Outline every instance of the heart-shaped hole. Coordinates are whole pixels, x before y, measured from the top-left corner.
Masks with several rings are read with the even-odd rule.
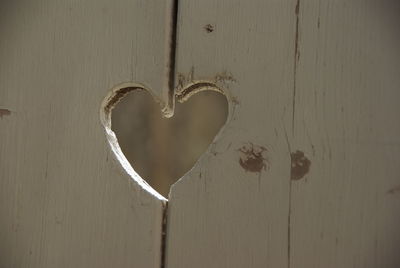
[[[159,104],[148,91],[142,88],[119,88],[120,95],[114,105],[110,109],[112,124],[112,130],[116,136],[117,147],[121,149],[123,154],[137,173],[161,195],[167,196],[171,185],[191,169],[199,158],[206,150],[227,120],[228,110],[227,96],[219,92],[211,90],[198,91],[194,96],[188,94],[188,99],[176,105],[173,117],[169,118],[162,117]]]

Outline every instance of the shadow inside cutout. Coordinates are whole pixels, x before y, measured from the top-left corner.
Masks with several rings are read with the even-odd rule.
[[[123,153],[135,171],[160,194],[167,198],[171,186],[180,178],[192,168],[201,155],[205,152],[227,120],[228,112],[228,104],[226,96],[216,91],[206,90],[196,93],[183,103],[177,103],[173,118],[162,118],[160,106],[148,91],[139,88],[129,92],[113,108],[111,116],[111,127],[114,132]]]

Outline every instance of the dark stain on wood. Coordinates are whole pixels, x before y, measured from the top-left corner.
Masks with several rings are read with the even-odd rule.
[[[0,118],[2,118],[4,116],[9,116],[11,113],[11,111],[7,109],[0,109]]]
[[[300,15],[299,14],[300,0],[297,0],[296,4],[295,11],[296,16]]]
[[[299,180],[303,178],[309,171],[311,165],[311,161],[306,157],[302,151],[297,150],[296,152],[292,152],[291,155],[291,180]]]
[[[400,194],[400,185],[399,185],[397,186],[396,186],[392,188],[387,191],[387,194]]]
[[[212,33],[214,30],[214,26],[210,24],[208,24],[204,26],[205,31],[208,33]]]
[[[295,27],[294,54],[293,75],[293,89],[292,110],[292,131],[294,131],[295,123],[294,125],[294,120],[296,108],[296,99],[297,79],[297,66],[300,58],[299,39],[299,18],[300,4],[300,0],[297,0],[295,10],[296,22]]]
[[[265,147],[261,146],[255,145],[252,143],[247,143],[237,150],[242,153],[241,154],[239,161],[240,166],[246,171],[252,172],[261,173],[262,170],[266,170],[269,169],[269,163],[267,159],[264,155],[264,153],[268,151]]]
[[[300,4],[300,0],[297,0],[296,6],[295,9],[296,20],[295,37],[295,60],[297,59],[298,62],[300,56],[299,47],[299,14]]]

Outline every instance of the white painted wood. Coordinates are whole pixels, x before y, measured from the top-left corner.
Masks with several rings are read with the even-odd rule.
[[[160,96],[164,85],[169,56],[166,44],[169,35],[166,24],[170,19],[170,1],[95,0],[91,1],[60,1],[56,0],[22,1],[1,1],[0,6],[0,112],[0,267],[160,267],[161,253],[161,231],[163,198],[149,192],[139,185],[141,180],[131,171],[133,178],[129,177],[114,158],[99,118],[100,104],[111,88],[123,82],[135,81],[153,89],[153,93]],[[103,112],[103,123],[107,124],[106,116]]]
[[[299,54],[297,63],[294,138],[291,147],[303,150],[312,162],[310,172],[304,179],[292,182],[291,253],[291,267],[380,267],[395,268],[400,267],[400,191],[394,189],[400,185],[400,90],[400,33],[398,29],[400,9],[398,1],[383,1],[365,0],[341,1],[301,1],[299,12]]]
[[[167,257],[167,268],[266,267],[287,267],[288,257],[288,230],[290,159],[286,135],[291,129],[293,82],[293,63],[295,30],[294,1],[206,1],[180,1],[178,13],[177,68],[178,85],[202,80],[213,82],[227,94],[230,105],[230,119],[215,142],[203,156],[191,172],[172,187],[169,202]],[[265,147],[266,151],[262,153],[266,167],[258,172],[246,171],[240,164],[240,158],[244,156],[240,150],[250,149],[252,143],[257,155]],[[247,169],[251,170],[251,158]],[[211,27],[215,28],[212,32],[206,29]]]
[[[399,267],[400,224],[399,137],[399,34],[397,28],[398,5],[393,1],[358,0],[354,1],[227,1],[179,1],[177,63],[177,96],[183,100],[201,88],[225,93],[230,104],[230,115],[226,126],[192,171],[173,187],[170,195],[167,244],[167,267]],[[21,1],[2,1],[0,8],[0,238],[0,267],[160,267],[162,211],[165,200],[144,183],[125,160],[109,128],[109,103],[114,101],[121,87],[143,87],[161,101],[165,101],[169,79],[172,1]]]
[[[227,93],[230,104],[230,117],[224,130],[191,172],[173,186],[170,194],[167,247],[167,268],[204,267],[399,267],[400,223],[399,139],[400,135],[399,113],[400,59],[399,55],[398,4],[393,1],[358,0],[354,1],[206,1],[181,1],[179,6],[177,63],[178,89],[199,80],[210,88],[215,84]],[[257,161],[239,162],[247,143],[262,146],[267,150],[262,154],[268,161],[267,168],[259,173],[246,172],[242,167],[257,166]]]

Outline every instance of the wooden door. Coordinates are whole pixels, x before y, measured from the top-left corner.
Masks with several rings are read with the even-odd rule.
[[[69,0],[5,1],[0,4],[0,267],[166,267],[170,268],[205,267],[400,267],[400,223],[400,105],[400,34],[397,27],[400,4],[392,0],[318,1],[314,0],[216,1]],[[148,185],[134,170],[124,156],[112,131],[110,118],[112,109],[125,94],[134,90],[146,90],[152,94],[166,117],[172,115],[175,100],[183,101],[203,90],[214,90],[225,95],[229,104],[228,121],[191,171],[173,185],[167,200]]]

